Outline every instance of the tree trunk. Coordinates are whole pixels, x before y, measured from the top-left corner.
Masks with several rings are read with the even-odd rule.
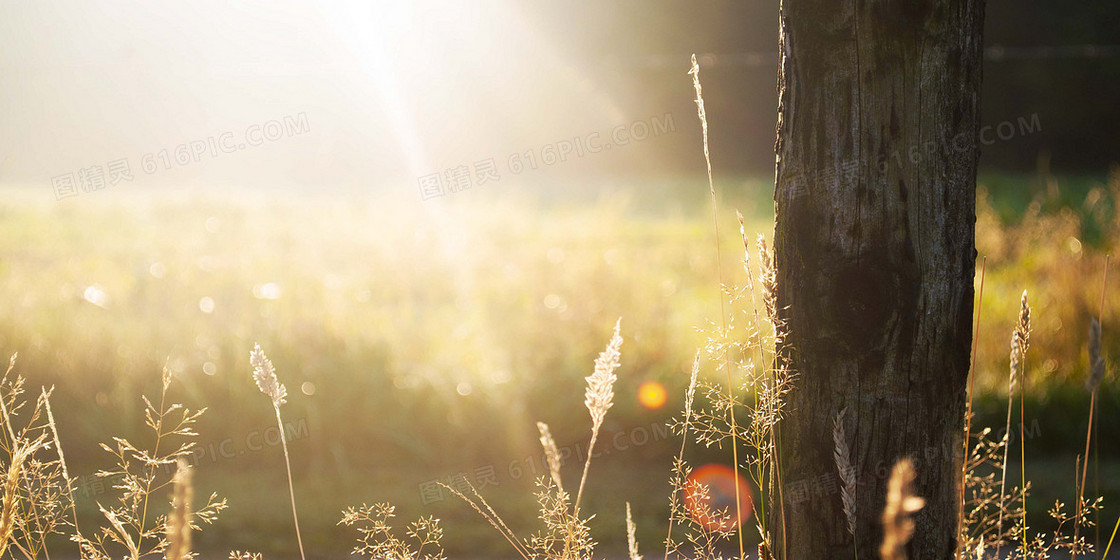
[[[786,361],[797,374],[779,429],[788,560],[854,558],[877,559],[887,478],[895,461],[909,455],[917,468],[916,493],[926,498],[910,548],[910,559],[946,559],[954,556],[966,381],[969,369],[975,257],[974,236],[982,45],[983,0],[866,1],[850,3],[782,0],[777,144],[775,259],[778,277],[778,304],[787,329]],[[850,534],[842,503],[842,484],[834,457],[833,422],[843,409],[846,437],[856,478],[855,537]]]

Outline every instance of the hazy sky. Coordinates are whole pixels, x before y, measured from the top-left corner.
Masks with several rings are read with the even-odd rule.
[[[704,93],[711,126],[713,163],[723,177],[741,171],[772,173],[776,98],[777,1],[691,0],[443,0],[219,1],[0,0],[0,186],[27,186],[50,193],[56,178],[80,183],[79,173],[127,164],[135,179],[118,181],[114,188],[156,189],[180,186],[416,190],[418,177],[493,158],[502,168],[511,155],[530,153],[539,160],[543,148],[658,115],[673,114],[675,135],[563,163],[522,179],[524,184],[542,184],[549,173],[589,170],[596,181],[613,171],[630,176],[703,172],[692,87],[687,74],[689,52],[727,54],[733,64],[704,64]],[[1116,111],[1105,100],[1114,98],[1119,67],[1115,57],[986,61],[983,118],[990,124],[1038,116],[1042,131],[985,147],[981,162],[1031,172],[1041,154],[1051,154],[1053,166],[1101,173],[1117,158]],[[1015,46],[1114,45],[1116,28],[1104,14],[1116,14],[1108,0],[1096,0],[1076,11],[1043,6],[1028,10],[1006,0],[989,3],[986,44]],[[297,122],[297,135],[282,127]]]
[[[480,0],[468,2],[309,2],[293,1],[226,2],[76,1],[42,2],[7,0],[0,2],[0,74],[0,185],[26,185],[50,191],[53,178],[93,167],[126,160],[134,179],[121,188],[164,188],[168,185],[373,185],[412,178],[450,166],[489,157],[503,158],[512,151],[610,127],[631,117],[559,47],[558,41],[511,2]],[[264,135],[279,130],[269,122],[299,123],[291,133]]]

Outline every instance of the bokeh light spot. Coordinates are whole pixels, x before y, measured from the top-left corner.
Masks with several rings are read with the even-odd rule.
[[[562,302],[560,296],[556,294],[547,294],[544,299],[543,302],[546,308],[550,309],[554,309],[559,308]]]
[[[667,392],[665,388],[661,383],[654,381],[646,381],[639,386],[638,393],[638,398],[639,402],[643,407],[653,410],[658,409],[665,405],[667,398]]]
[[[86,288],[83,293],[83,298],[88,302],[102,308],[106,308],[109,302],[109,298],[106,292],[98,285],[94,284]]]
[[[268,283],[258,284],[253,287],[253,294],[256,299],[275,300],[280,298],[282,294],[282,288],[278,283],[272,282],[266,282]]]
[[[685,483],[684,494],[684,502],[690,516],[698,523],[706,526],[713,531],[717,530],[730,531],[739,526],[752,515],[753,501],[751,486],[745,478],[736,474],[730,467],[720,464],[707,464],[696,469],[689,475]],[[739,481],[740,508],[742,512],[742,518],[736,518],[735,481],[737,476]]]
[[[1082,245],[1081,241],[1077,238],[1072,236],[1067,239],[1067,245],[1068,249],[1071,253],[1076,255],[1080,255],[1082,251]]]

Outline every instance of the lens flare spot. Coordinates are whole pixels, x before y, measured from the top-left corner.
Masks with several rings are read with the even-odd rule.
[[[639,386],[638,393],[638,398],[639,402],[643,407],[653,410],[658,409],[665,405],[667,398],[667,392],[665,388],[661,383],[654,381],[646,381]]]
[[[94,284],[86,288],[83,293],[83,296],[86,301],[101,308],[106,308],[109,302],[109,298],[106,292],[98,285]]]
[[[268,283],[258,284],[253,287],[253,294],[256,299],[275,300],[280,298],[282,294],[282,288],[278,283],[272,282],[266,282]]]
[[[461,396],[465,397],[470,395],[473,391],[473,387],[469,382],[463,381],[458,384],[456,388],[456,392]]]
[[[753,508],[753,499],[750,483],[744,478],[736,474],[730,467],[720,464],[707,464],[696,469],[690,474],[685,482],[684,493],[684,503],[689,514],[697,523],[704,525],[710,529],[728,531],[733,530],[751,516]],[[735,483],[737,477],[739,481],[739,499],[742,516],[736,516]]]

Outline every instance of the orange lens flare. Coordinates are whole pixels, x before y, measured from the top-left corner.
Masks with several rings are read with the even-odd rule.
[[[684,491],[684,504],[693,520],[713,530],[732,531],[752,515],[753,507],[753,497],[750,483],[739,475],[740,506],[743,518],[736,517],[735,486],[736,473],[729,467],[721,464],[708,464],[693,470],[686,481]]]
[[[638,398],[639,402],[643,407],[653,410],[658,409],[665,405],[667,400],[667,392],[665,388],[661,383],[654,381],[646,381],[639,386],[638,393]]]

